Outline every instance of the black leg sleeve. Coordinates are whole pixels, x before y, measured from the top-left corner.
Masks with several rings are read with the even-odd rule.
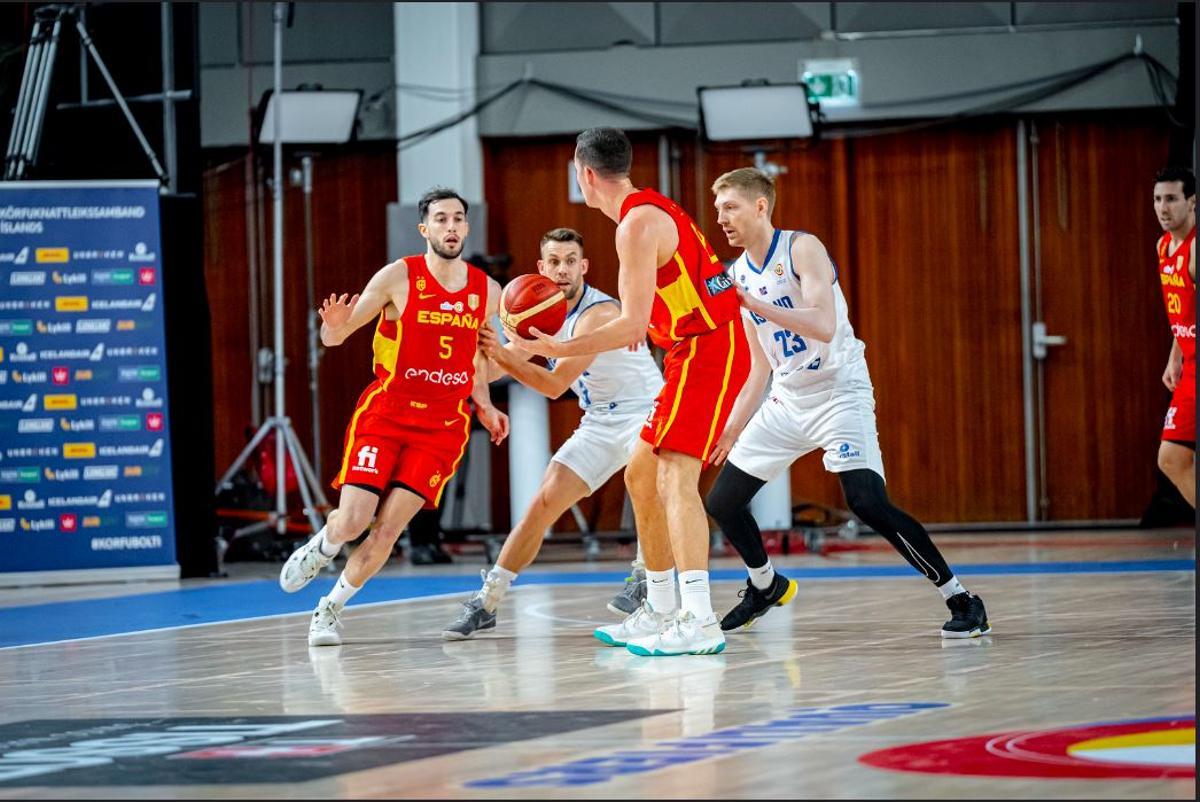
[[[871,469],[857,469],[838,474],[849,509],[864,522],[885,538],[905,560],[937,586],[941,586],[952,577],[953,573],[921,524],[903,511],[892,505],[888,498],[882,477]]]
[[[768,560],[759,528],[749,509],[749,503],[765,482],[742,471],[727,461],[708,495],[705,504],[706,510],[718,523],[723,533],[734,546],[748,567],[757,568],[764,566]]]

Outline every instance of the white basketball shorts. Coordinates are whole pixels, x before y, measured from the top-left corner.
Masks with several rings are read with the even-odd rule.
[[[608,404],[594,406],[586,411],[577,429],[563,444],[552,457],[552,461],[561,463],[581,478],[593,493],[629,461],[651,408],[652,398],[641,402],[624,402],[609,410]]]
[[[861,367],[843,368],[849,374],[841,376],[830,390],[802,398],[773,392],[754,415],[732,449],[728,461],[741,470],[764,481],[772,481],[798,459],[818,448],[824,449],[824,464],[827,470],[835,473],[864,468],[874,470],[884,478],[882,457],[878,439],[873,388],[864,362]]]

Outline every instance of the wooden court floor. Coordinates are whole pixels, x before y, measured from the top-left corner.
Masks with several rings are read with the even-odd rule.
[[[770,613],[749,631],[731,634],[725,654],[704,657],[640,658],[592,639],[592,627],[617,620],[604,607],[624,564],[541,566],[536,580],[514,586],[494,631],[470,641],[444,642],[439,629],[455,617],[463,591],[350,604],[343,646],[310,650],[305,639],[311,599],[295,598],[294,612],[257,618],[253,604],[237,601],[247,619],[0,648],[0,798],[814,798],[1195,798],[1195,531],[1130,531],[935,536],[963,582],[985,600],[995,632],[982,639],[946,643],[936,633],[948,614],[937,592],[914,574],[880,572],[904,564],[885,548],[775,559],[779,569],[801,576],[797,602]],[[276,565],[224,583],[173,583],[167,588],[73,588],[0,592],[0,625],[66,633],[81,617],[76,602],[154,606],[194,590],[226,587],[273,602],[284,594],[272,585]],[[473,583],[483,560],[461,562],[429,574],[410,568],[389,569],[388,581]],[[741,579],[715,582],[714,605],[721,611],[734,604]],[[714,569],[739,569],[738,563],[720,559]]]

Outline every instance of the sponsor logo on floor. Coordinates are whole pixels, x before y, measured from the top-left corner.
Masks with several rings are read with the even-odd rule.
[[[859,760],[869,766],[899,771],[973,776],[1090,779],[1195,779],[1195,716],[1187,716],[1087,724],[1055,729],[1017,731],[912,744],[880,750],[861,756]]]
[[[563,734],[669,712],[661,710],[632,711],[564,711],[436,713],[333,716],[210,717],[134,719],[32,720],[0,724],[0,787],[45,786],[98,786],[295,783],[474,749]]]
[[[581,786],[598,784],[623,776],[655,771],[695,762],[731,756],[749,750],[797,741],[809,737],[948,707],[948,703],[930,702],[903,702],[899,703],[855,704],[791,709],[782,717],[718,730],[701,735],[657,742],[643,749],[615,751],[606,755],[587,757],[530,770],[514,772],[496,777],[470,781],[464,784],[467,788],[501,788]]]

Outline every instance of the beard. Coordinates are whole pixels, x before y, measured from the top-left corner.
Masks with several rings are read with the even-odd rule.
[[[431,248],[436,255],[442,259],[449,260],[456,259],[462,252],[465,243],[461,239],[456,249],[452,250],[431,241],[430,244]]]

